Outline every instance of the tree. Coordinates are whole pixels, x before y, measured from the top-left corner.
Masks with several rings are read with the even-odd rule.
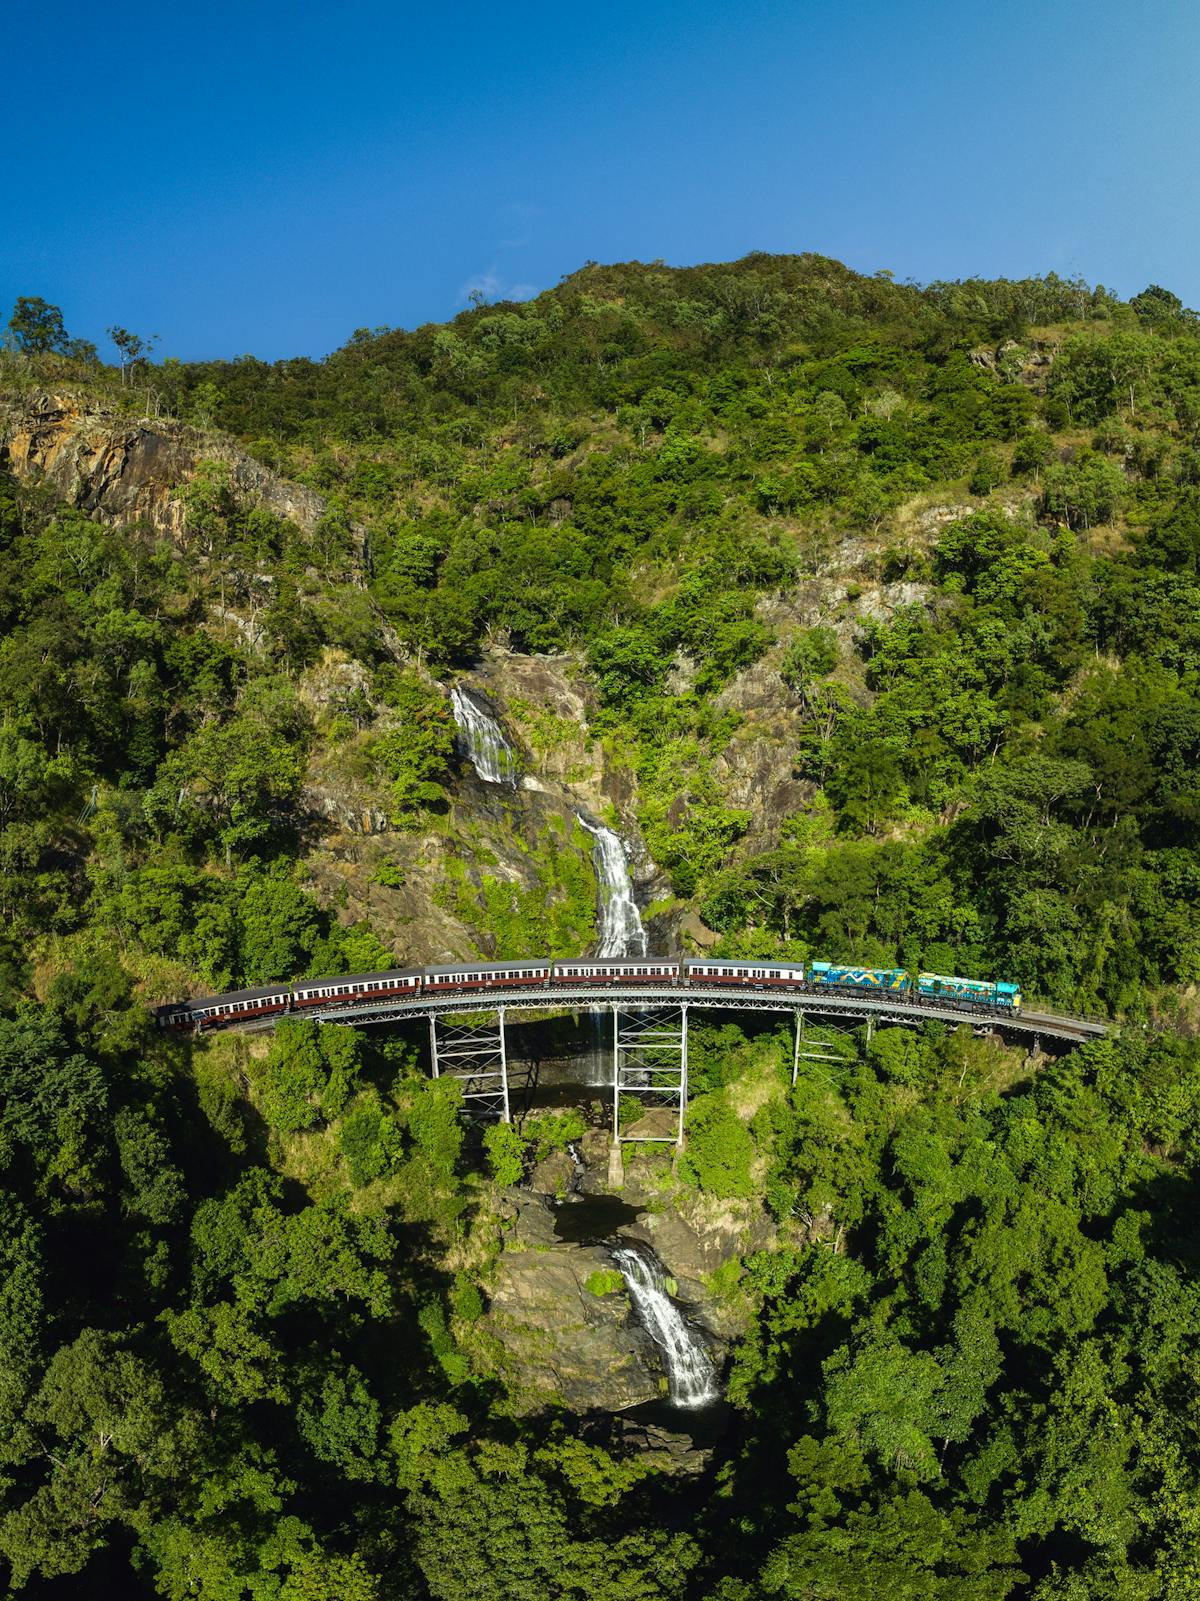
[[[18,297],[8,324],[9,329],[19,348],[26,354],[41,354],[64,351],[68,342],[61,309],[39,297]]]
[[[304,1129],[340,1114],[355,1086],[361,1060],[361,1039],[356,1030],[299,1018],[280,1021],[258,1075],[263,1114],[270,1126],[284,1133]]]
[[[108,336],[118,351],[123,382],[126,381],[129,370],[144,365],[158,340],[157,334],[146,337],[140,336],[121,326],[116,325],[107,329]]]
[[[1160,286],[1152,284],[1130,300],[1129,304],[1143,322],[1152,326],[1172,323],[1184,315],[1193,317],[1193,313],[1185,313],[1182,301],[1177,295]]]
[[[798,630],[790,640],[779,669],[781,678],[807,711],[811,711],[814,703],[813,689],[816,682],[831,673],[837,665],[839,652],[837,637],[833,630],[822,627]]]
[[[977,496],[984,496],[1004,482],[1006,475],[1005,467],[999,456],[994,451],[985,451],[978,458],[969,480],[968,486],[971,493]]]
[[[1110,521],[1121,506],[1126,491],[1126,481],[1120,469],[1112,463],[1093,456],[1070,465],[1060,464],[1049,466],[1045,473],[1044,504],[1049,515],[1063,518],[1068,527],[1088,529],[1094,525]]]
[[[372,743],[372,756],[380,768],[392,780],[397,822],[402,823],[428,806],[445,799],[441,780],[446,778],[455,747],[455,725],[446,699],[420,679],[416,673],[388,670],[379,674],[378,688],[395,715],[395,726],[378,736]]]
[[[303,1387],[296,1411],[299,1431],[319,1459],[337,1468],[344,1479],[371,1480],[380,1472],[377,1457],[381,1417],[379,1403],[372,1397],[361,1373],[352,1366],[342,1370],[337,1366],[335,1358],[324,1355],[319,1366],[309,1369],[302,1377]]]
[[[823,453],[826,447],[848,423],[849,416],[845,401],[837,392],[823,391],[816,396],[810,413],[809,430],[810,435]]]

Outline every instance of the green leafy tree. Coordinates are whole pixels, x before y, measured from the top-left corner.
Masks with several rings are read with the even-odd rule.
[[[138,335],[118,324],[107,329],[108,336],[117,350],[118,354],[123,382],[127,379],[129,372],[145,365],[158,339],[157,334],[147,337]]]
[[[8,323],[9,330],[19,349],[28,354],[43,354],[63,351],[68,342],[61,309],[47,302],[42,297],[18,297]]]

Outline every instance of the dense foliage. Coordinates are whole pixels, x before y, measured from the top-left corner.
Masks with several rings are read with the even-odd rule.
[[[725,268],[587,267],[529,305],[476,306],[445,327],[359,333],[327,362],[159,364],[127,329],[120,373],[103,368],[43,300],[19,301],[1,371],[12,392],[66,386],[120,413],[175,413],[208,437],[218,427],[329,500],[309,532],[243,501],[215,456],[181,492],[184,537],[103,526],[31,484],[0,477],[0,1481],[0,1544],[12,1593],[292,1601],[562,1597],[986,1601],[1193,1596],[1197,1497],[1195,1243],[1188,1206],[1200,1157],[1200,1056],[1188,1034],[1200,972],[1200,348],[1194,317],[1158,287],[1130,302],[1060,280],[903,286],[819,258],[752,258]],[[144,1004],[184,991],[391,965],[379,928],[345,913],[320,872],[305,786],[322,766],[349,772],[403,838],[437,837],[452,854],[434,898],[491,955],[584,947],[595,907],[587,838],[568,818],[525,841],[523,885],[476,849],[441,679],[503,643],[572,657],[599,741],[675,898],[734,952],[809,954],[1015,978],[1040,999],[1120,1019],[1123,1033],[1046,1065],[937,1029],[830,1041],[792,1089],[785,1042],[696,1029],[687,1151],[672,1180],[718,1205],[768,1207],[779,1244],[713,1276],[748,1326],[728,1376],[735,1417],[700,1485],[674,1479],[561,1414],[519,1415],[481,1329],[489,1270],[480,1227],[496,1191],[581,1132],[571,1112],[490,1132],[484,1153],[465,1149],[453,1084],[424,1079],[413,1042],[293,1022],[271,1041],[163,1042]],[[739,752],[759,741],[791,785],[782,816],[730,788]],[[562,732],[532,722],[533,755]]]
[[[636,770],[640,823],[652,855],[734,952],[770,949],[1008,976],[1057,1005],[1128,1013],[1163,989],[1200,979],[1196,873],[1200,516],[1200,345],[1195,318],[1158,287],[1123,306],[1103,290],[1055,279],[918,287],[858,276],[821,257],[750,258],[727,268],[587,267],[529,305],[478,306],[444,327],[359,333],[328,361],[153,368],[157,398],[238,431],[264,458],[329,495],[334,508],[315,549],[302,550],[201,483],[189,492],[218,555],[252,592],[254,559],[289,574],[260,615],[270,654],[285,675],[301,671],[325,644],[378,665],[380,617],[415,659],[440,671],[468,661],[487,638],[527,650],[584,652],[598,699],[594,722]],[[768,840],[722,793],[721,764],[746,720],[717,692],[763,657],[791,722],[795,767],[817,802]],[[403,734],[375,746],[403,811],[435,799],[448,754],[409,708]],[[348,583],[354,525],[367,529],[368,594]],[[915,508],[957,495],[959,517],[923,535]],[[823,616],[815,629],[775,599],[800,591]]]

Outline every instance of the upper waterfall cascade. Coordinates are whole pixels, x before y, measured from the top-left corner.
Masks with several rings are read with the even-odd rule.
[[[478,702],[471,692],[455,684],[450,692],[454,716],[469,758],[479,777],[487,783],[517,785],[517,763],[515,753],[498,720]]]
[[[673,1404],[685,1408],[700,1408],[718,1399],[717,1374],[709,1354],[668,1293],[661,1263],[650,1251],[622,1245],[613,1249],[611,1253],[624,1278],[635,1308],[646,1330],[662,1350]]]
[[[593,824],[577,813],[578,822],[594,837],[593,861],[601,893],[601,922],[596,954],[601,957],[646,956],[647,938],[635,900],[624,846],[616,833],[601,824]]]

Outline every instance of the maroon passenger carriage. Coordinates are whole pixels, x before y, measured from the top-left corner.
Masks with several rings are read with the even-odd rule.
[[[421,970],[388,970],[366,974],[346,975],[297,982],[290,987],[296,1008],[343,1003],[348,1004],[380,999],[420,995],[423,975]]]
[[[244,1021],[289,1010],[291,1003],[291,987],[286,984],[275,984],[182,1003],[159,1007],[157,1014],[160,1027],[168,1029],[193,1029]]]
[[[459,992],[505,988],[523,988],[549,983],[550,961],[516,961],[496,964],[478,963],[466,965],[432,966],[424,970],[424,992]]]
[[[680,974],[680,960],[672,958],[599,958],[592,957],[570,960],[557,960],[553,965],[553,979],[555,983],[573,985],[605,985],[615,983],[669,983],[678,981]]]
[[[768,963],[733,959],[689,958],[683,963],[688,982],[704,985],[730,985],[759,988],[803,988],[805,980],[805,968],[800,964]]]

